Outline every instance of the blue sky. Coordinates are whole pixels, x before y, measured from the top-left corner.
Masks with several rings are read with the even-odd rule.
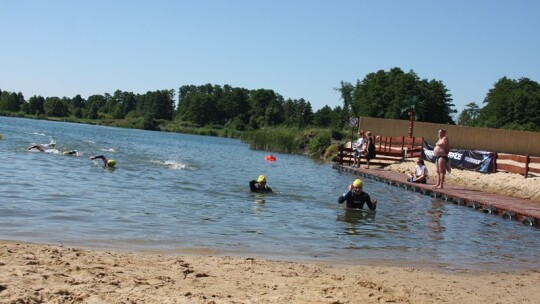
[[[311,103],[315,111],[326,105],[333,107],[343,104],[336,89],[342,81],[355,83],[369,73],[398,67],[407,72],[412,70],[422,79],[442,81],[450,92],[457,110],[461,111],[467,103],[475,102],[482,107],[482,101],[495,82],[504,76],[514,79],[526,77],[540,83],[540,1],[502,1],[496,0],[460,1],[388,1],[292,0],[258,1],[254,0],[128,1],[19,0],[0,2],[0,89],[24,94],[26,99],[34,95],[68,97],[80,94],[84,98],[94,94],[114,93],[117,89],[137,93],[165,89],[177,89],[183,85],[202,85],[207,83],[252,89],[271,89],[288,99],[305,99]]]

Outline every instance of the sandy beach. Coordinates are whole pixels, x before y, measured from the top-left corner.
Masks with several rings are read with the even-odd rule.
[[[256,258],[197,256],[168,256],[155,254],[105,252],[46,245],[40,245],[3,241],[0,257],[0,303],[7,303],[327,303],[331,304],[346,303],[539,303],[540,291],[537,284],[540,279],[540,270],[534,270],[518,273],[470,271],[449,271],[377,265],[360,265],[350,266],[295,262],[272,261]]]
[[[10,241],[0,241],[0,303],[222,303],[324,303],[333,304],[356,303],[540,303],[540,269],[515,272],[503,272],[441,269],[431,265],[416,266],[404,265],[399,267],[366,261],[356,265],[345,265],[311,262],[274,261],[250,257],[211,256],[203,252],[193,254],[169,255],[154,253],[100,251],[66,247],[62,245],[44,245]],[[453,170],[446,182],[466,185],[505,194],[539,199],[538,178],[524,178],[518,175],[500,173],[489,175]],[[414,163],[409,162],[392,166],[387,169],[403,172],[410,170]],[[427,164],[432,176],[435,171],[431,164]]]

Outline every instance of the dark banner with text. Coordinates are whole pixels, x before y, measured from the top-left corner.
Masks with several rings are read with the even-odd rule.
[[[485,151],[473,150],[450,150],[448,157],[451,163],[452,168],[457,168],[481,172],[484,173],[489,173],[493,171],[494,153]],[[434,147],[430,145],[424,140],[424,144],[422,154],[422,158],[431,162],[435,163],[436,158],[433,153]]]

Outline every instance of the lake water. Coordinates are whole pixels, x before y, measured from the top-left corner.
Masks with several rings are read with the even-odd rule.
[[[318,162],[304,156],[275,153],[277,162],[268,162],[263,159],[269,152],[251,150],[239,140],[15,118],[0,117],[0,152],[0,239],[28,241],[76,247],[173,253],[198,252],[214,254],[246,255],[287,260],[312,260],[357,263],[362,260],[404,265],[428,264],[454,269],[515,269],[540,268],[540,229],[524,226],[518,222],[483,213],[369,179],[364,179],[364,190],[379,201],[377,213],[346,210],[336,202],[355,176],[332,169],[331,164]],[[264,195],[249,192],[248,181],[264,173],[275,193]],[[91,161],[88,156],[102,154],[117,161],[116,170],[104,169],[100,161]],[[28,151],[29,145],[48,143],[51,136],[57,142],[56,150],[48,150],[44,153]],[[79,157],[62,155],[62,151],[76,149],[83,155]]]

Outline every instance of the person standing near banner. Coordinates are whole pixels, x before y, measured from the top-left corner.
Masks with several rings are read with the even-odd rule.
[[[437,182],[434,188],[439,189],[443,189],[445,176],[446,175],[447,167],[449,160],[448,156],[450,148],[449,145],[449,141],[446,135],[446,130],[442,128],[438,130],[438,135],[439,139],[436,143],[434,149],[435,162],[436,166],[437,176]]]

